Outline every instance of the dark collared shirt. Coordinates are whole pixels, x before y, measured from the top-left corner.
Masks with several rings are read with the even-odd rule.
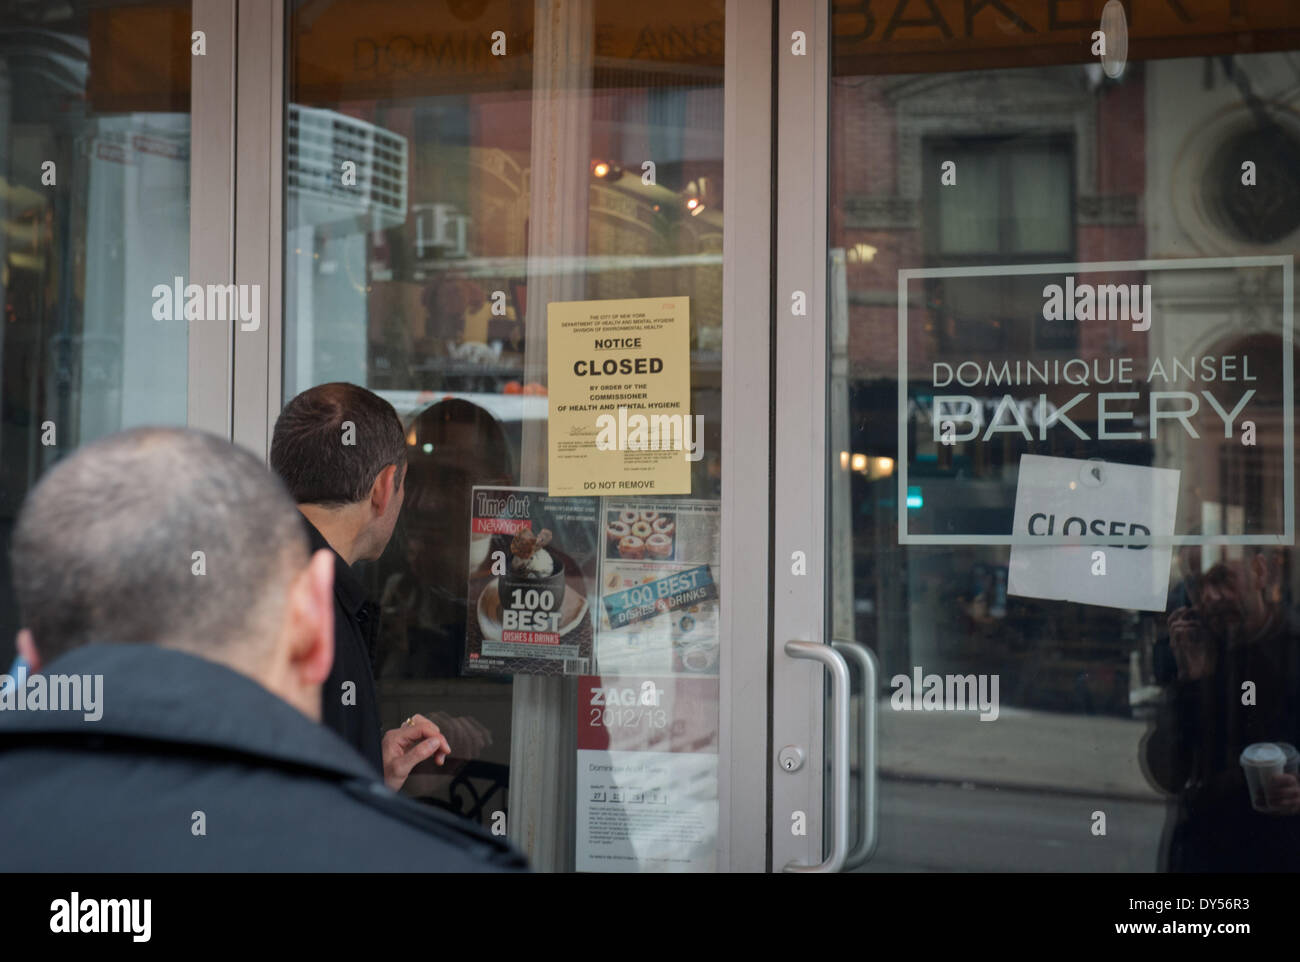
[[[383,768],[378,698],[373,676],[378,628],[379,607],[368,599],[365,590],[344,559],[335,552],[321,533],[304,517],[313,550],[330,549],[335,555],[334,598],[335,628],[335,654],[332,668],[322,690],[322,723],[338,734],[368,760],[382,776]],[[346,682],[354,683],[345,692]]]

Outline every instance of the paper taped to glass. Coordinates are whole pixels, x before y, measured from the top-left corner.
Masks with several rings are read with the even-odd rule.
[[[1069,601],[1116,608],[1165,611],[1172,547],[1141,542],[1174,533],[1180,474],[1179,470],[1025,454],[1020,461],[1014,516],[1014,535],[1044,538],[1044,547],[1013,544],[1010,555],[1008,589],[1010,595]],[[1088,544],[1066,539],[1087,539]]]

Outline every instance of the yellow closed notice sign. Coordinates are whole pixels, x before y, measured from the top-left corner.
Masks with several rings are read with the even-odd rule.
[[[655,495],[691,493],[690,464],[703,456],[701,417],[693,417],[690,408],[689,296],[548,303],[549,495]]]

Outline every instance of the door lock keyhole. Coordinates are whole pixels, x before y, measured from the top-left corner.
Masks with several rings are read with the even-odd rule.
[[[804,760],[804,751],[797,746],[789,745],[781,749],[778,756],[778,761],[781,768],[788,773],[794,773],[802,767]]]

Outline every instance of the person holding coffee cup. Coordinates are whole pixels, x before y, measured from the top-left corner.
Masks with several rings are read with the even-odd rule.
[[[1300,783],[1279,740],[1297,740],[1297,634],[1289,625],[1283,600],[1287,559],[1284,551],[1246,548],[1245,558],[1216,564],[1200,578],[1189,604],[1176,607],[1168,617],[1168,652],[1177,675],[1168,681],[1152,728],[1143,740],[1141,755],[1145,772],[1154,785],[1176,797],[1161,863],[1169,871],[1300,871],[1300,818],[1285,817],[1300,814]]]
[[[1272,773],[1270,778],[1265,781],[1264,786],[1265,797],[1268,810],[1276,814],[1289,815],[1300,815],[1300,753],[1292,743],[1278,742],[1277,747],[1282,750],[1285,757],[1282,774]]]

